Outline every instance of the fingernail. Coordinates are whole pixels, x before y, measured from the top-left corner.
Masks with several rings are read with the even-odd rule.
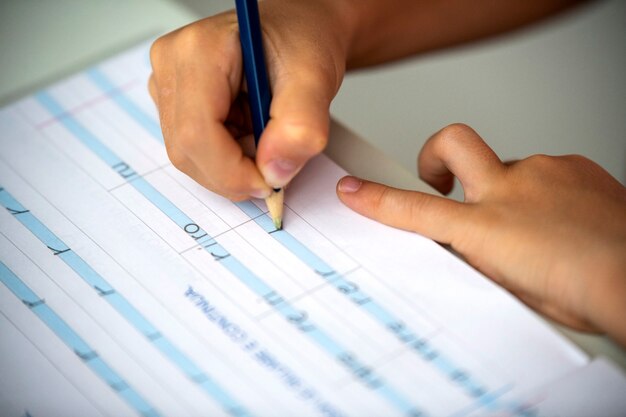
[[[352,193],[358,191],[362,184],[361,180],[355,177],[348,176],[341,179],[338,185],[338,191],[345,193]]]
[[[281,187],[287,184],[293,177],[297,173],[298,165],[293,161],[285,159],[274,159],[268,163],[263,171],[266,182],[273,187]]]
[[[272,192],[271,189],[258,189],[260,190],[255,190],[250,193],[251,196],[258,199],[264,199],[270,196],[271,192]]]

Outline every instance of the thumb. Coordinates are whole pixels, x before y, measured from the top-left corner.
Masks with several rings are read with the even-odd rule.
[[[341,179],[337,186],[337,193],[341,201],[351,209],[365,216],[382,223],[394,227],[415,232],[442,243],[450,244],[467,222],[465,210],[468,208],[456,201],[441,197],[415,191],[402,190],[348,176]]]
[[[291,180],[310,158],[320,153],[326,145],[329,133],[329,106],[335,92],[334,86],[329,83],[325,78],[307,71],[300,71],[295,74],[287,76],[277,81],[274,87],[274,95],[270,110],[270,120],[260,140],[256,156],[256,162],[268,185],[275,187],[281,187],[285,185]]]

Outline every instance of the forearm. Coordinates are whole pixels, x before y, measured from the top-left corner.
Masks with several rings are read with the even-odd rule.
[[[557,13],[569,7],[582,2],[581,0],[472,0],[346,0],[345,14],[349,33],[347,68],[356,68],[379,64],[416,54],[457,45],[513,30]]]

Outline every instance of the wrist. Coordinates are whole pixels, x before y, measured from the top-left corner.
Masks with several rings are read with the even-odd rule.
[[[347,1],[341,0],[264,0],[259,3],[261,18],[264,29],[264,41],[269,45],[266,49],[266,58],[270,67],[275,66],[275,77],[281,77],[290,73],[296,73],[312,82],[324,87],[329,103],[340,87],[345,72],[347,52],[353,36],[354,19]]]
[[[427,21],[423,19],[429,13],[424,13],[424,7],[423,2],[412,0],[390,0],[386,1],[370,0],[336,0],[335,3],[341,4],[341,8],[343,19],[346,24],[348,42],[346,52],[347,69],[352,69],[380,64],[406,57],[420,51],[423,45],[422,39],[425,32],[421,29]]]

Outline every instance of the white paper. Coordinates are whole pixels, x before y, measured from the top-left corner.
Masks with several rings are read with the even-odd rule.
[[[603,358],[596,358],[584,367],[577,368],[569,374],[532,391],[522,396],[523,400],[519,402],[518,414],[533,416],[556,416],[579,417],[597,416],[610,417],[624,417],[626,413],[626,375],[619,369]],[[502,415],[494,412],[493,416]],[[522,414],[528,410],[527,414]]]
[[[275,232],[262,201],[235,204],[206,190],[171,166],[166,155],[156,113],[144,86],[150,71],[145,44],[0,110],[0,205],[0,296],[1,357],[0,415],[288,416],[461,416],[497,412],[509,416],[525,393],[572,373],[589,361],[581,351],[555,333],[514,298],[436,244],[417,235],[388,228],[353,213],[339,202],[333,189],[344,171],[323,155],[311,161],[287,191],[283,231]]]
[[[537,391],[528,401],[537,401],[539,412],[543,415],[565,415],[573,417],[582,417],[592,415],[602,415],[606,417],[622,417],[626,415],[626,376],[622,370],[617,368],[603,357],[594,360],[582,369],[564,378]],[[581,393],[588,393],[582,396]]]

